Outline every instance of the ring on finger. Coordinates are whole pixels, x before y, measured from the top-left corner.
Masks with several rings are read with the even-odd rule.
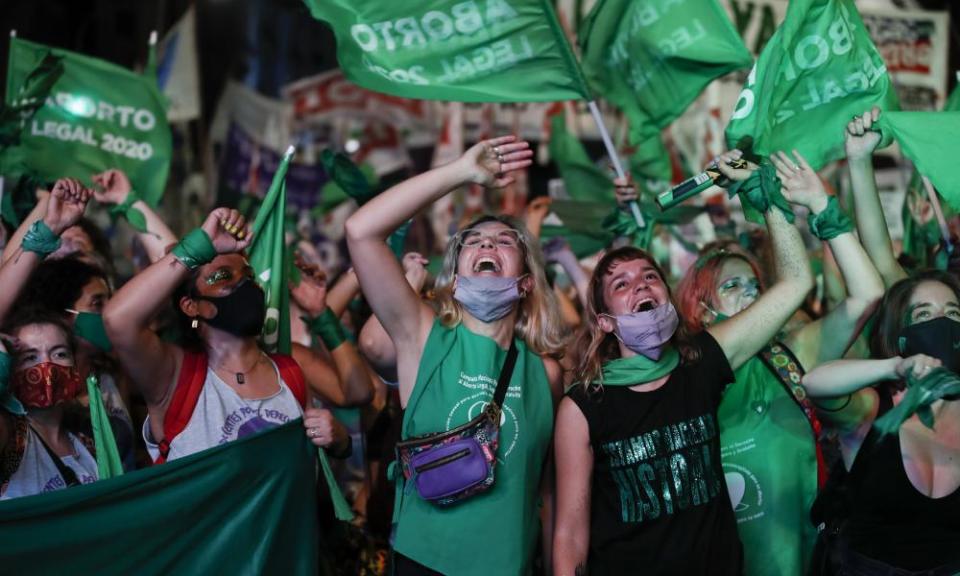
[[[498,146],[495,146],[493,147],[493,151],[499,158],[500,154],[500,150]]]

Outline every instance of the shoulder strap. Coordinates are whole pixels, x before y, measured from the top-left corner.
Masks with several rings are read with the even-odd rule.
[[[291,390],[303,410],[306,406],[306,388],[305,377],[300,366],[292,356],[281,354],[270,354],[269,357],[277,366],[281,378]]]
[[[497,387],[494,394],[493,402],[498,408],[502,407],[512,375],[518,354],[516,343],[516,339],[511,339],[511,344],[509,349],[499,376]]]
[[[187,425],[194,411],[206,379],[208,363],[207,354],[184,351],[178,380],[169,405],[165,414],[163,425],[164,438],[158,442],[159,456],[154,463],[158,464],[165,462],[170,449],[170,443]]]
[[[77,486],[81,484],[74,470],[65,464],[62,460],[50,447],[36,430],[31,425],[30,427],[55,465],[59,473],[68,487]]]

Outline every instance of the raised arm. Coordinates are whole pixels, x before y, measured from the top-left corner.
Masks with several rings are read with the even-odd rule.
[[[127,202],[132,201],[127,209],[137,211],[143,215],[146,231],[138,230],[138,238],[143,245],[151,263],[159,261],[165,254],[168,247],[177,242],[177,238],[166,224],[152,208],[145,202],[138,198],[129,196],[133,193],[131,184],[125,173],[117,169],[112,169],[92,176],[94,184],[101,189],[94,191],[94,197],[100,204],[123,207]],[[124,215],[129,219],[130,215]]]
[[[169,299],[176,288],[190,276],[190,270],[174,250],[129,280],[108,302],[103,312],[103,321],[117,357],[145,398],[148,407],[157,407],[164,404],[178,374],[183,352],[175,345],[162,341],[150,327],[151,320]],[[204,254],[207,262],[216,255],[241,251],[248,246],[251,238],[249,228],[245,228],[244,218],[235,210],[219,208],[210,213],[201,228],[187,236],[204,234],[213,247],[213,254]],[[239,240],[227,230],[228,226],[244,230],[243,240]],[[205,263],[201,257],[196,266]]]
[[[874,174],[872,155],[881,138],[880,133],[871,129],[877,121],[881,110],[875,107],[847,124],[845,145],[855,205],[857,228],[863,245],[887,288],[907,275],[895,257],[886,222],[880,201]]]
[[[50,192],[45,190],[37,190],[37,202],[34,207],[24,220],[20,224],[13,234],[8,240],[3,250],[3,260],[4,262],[10,259],[20,247],[23,237],[33,223],[43,218],[50,195]]]
[[[90,191],[84,188],[80,182],[74,179],[60,179],[56,183],[52,192],[43,203],[43,212],[24,231],[8,259],[0,267],[0,325],[5,321],[21,291],[31,274],[47,255],[57,249],[60,235],[82,217],[90,196]]]
[[[806,295],[813,286],[813,277],[802,239],[797,228],[788,221],[782,212],[772,205],[764,214],[773,251],[777,281],[750,306],[728,320],[711,326],[707,330],[720,344],[732,368],[736,369],[754,355],[772,339],[802,303]],[[736,150],[721,156],[718,167],[730,180],[744,180],[749,177],[750,171],[746,169],[733,169],[727,164],[730,160],[739,158],[741,154]]]
[[[847,296],[842,302],[821,319],[807,324],[787,336],[788,343],[805,368],[809,369],[823,362],[841,358],[861,330],[868,314],[883,295],[884,289],[882,281],[869,257],[853,233],[852,225],[842,212],[836,199],[828,196],[818,175],[798,152],[794,151],[794,159],[781,152],[770,157],[781,177],[783,195],[792,203],[806,207],[815,216],[813,229],[826,238],[847,287]],[[833,229],[822,224],[833,222]]]
[[[401,399],[403,403],[412,390],[414,374],[433,319],[433,313],[405,281],[401,266],[386,243],[389,234],[419,211],[456,187],[470,182],[488,186],[504,186],[514,180],[508,173],[530,165],[531,152],[528,143],[510,136],[480,142],[472,147],[458,160],[407,180],[382,193],[366,204],[348,219],[345,226],[348,246],[353,264],[365,296],[397,348],[402,363],[409,359],[411,365],[400,367]]]

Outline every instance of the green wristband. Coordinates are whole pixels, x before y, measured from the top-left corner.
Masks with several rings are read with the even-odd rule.
[[[213,260],[217,255],[216,250],[211,240],[205,231],[200,228],[196,228],[182,238],[179,244],[172,250],[172,254],[186,267],[191,271]]]
[[[811,233],[820,240],[827,241],[831,240],[842,234],[850,232],[854,229],[853,222],[842,210],[836,197],[830,195],[826,207],[818,215],[811,212],[808,216],[808,224]]]
[[[301,317],[307,325],[308,329],[310,333],[319,337],[328,350],[332,351],[346,341],[347,337],[339,319],[330,308],[325,308],[323,312],[315,318]]]
[[[21,246],[24,251],[34,252],[43,258],[59,249],[61,245],[61,239],[41,220],[36,220],[29,228],[22,240]]]
[[[146,219],[142,211],[133,207],[134,204],[141,199],[135,190],[131,190],[127,196],[123,203],[114,206],[109,209],[109,213],[115,217],[122,217],[126,219],[131,226],[139,232],[144,233],[148,233]]]
[[[778,208],[788,222],[793,223],[794,219],[793,209],[783,196],[781,190],[781,184],[772,165],[764,161],[751,175],[747,180],[735,183],[728,187],[728,193],[731,198],[739,194],[746,218],[755,223],[763,223],[762,214],[774,208]]]

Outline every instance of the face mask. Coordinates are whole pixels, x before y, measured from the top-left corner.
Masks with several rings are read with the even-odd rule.
[[[201,319],[211,326],[239,337],[257,336],[261,333],[266,313],[265,296],[263,291],[252,279],[243,279],[235,288],[232,293],[221,297],[201,297],[201,299],[211,302],[217,307],[217,315],[211,319]]]
[[[81,390],[83,382],[75,366],[63,366],[50,362],[45,362],[17,372],[12,377],[12,390],[14,394],[25,407],[42,409],[51,407],[73,399],[78,395]]]
[[[898,335],[898,346],[902,355],[906,357],[921,353],[941,360],[943,367],[953,372],[960,372],[960,323],[945,317],[935,319],[911,325],[903,328]]]
[[[700,301],[701,306],[714,316],[714,323],[719,323],[725,321],[731,317],[722,312],[717,311],[712,308],[706,304]]]
[[[484,322],[492,322],[508,315],[513,309],[515,302],[521,298],[518,286],[519,278],[484,277],[470,277],[458,276],[456,280],[456,286],[453,296],[472,316]]]
[[[102,315],[98,313],[70,310],[66,311],[76,315],[74,326],[74,333],[79,337],[88,342],[100,350],[106,352],[110,352],[112,348],[111,343],[107,335],[103,324]]]
[[[665,346],[673,336],[679,324],[678,315],[672,303],[668,302],[651,310],[613,316],[609,316],[615,320],[617,325],[615,333],[618,338],[627,348],[652,360],[658,360]]]

